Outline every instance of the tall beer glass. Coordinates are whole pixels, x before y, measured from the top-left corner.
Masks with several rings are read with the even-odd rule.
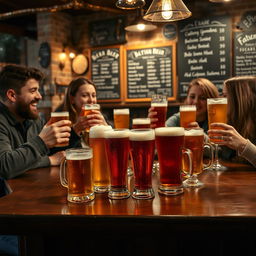
[[[110,170],[106,152],[105,147],[105,143],[104,132],[108,130],[112,130],[112,126],[97,125],[90,128],[89,137],[90,138],[89,142],[91,147],[93,151],[93,177],[94,191],[98,193],[103,193],[109,191],[110,185]]]
[[[76,148],[66,150],[66,159],[61,163],[60,170],[60,181],[63,186],[68,188],[68,192],[67,199],[69,202],[73,202],[78,203],[87,202],[93,200],[95,197],[93,189],[92,177],[92,173],[91,162],[93,154],[92,153],[92,149],[88,147],[89,148],[85,148],[75,149]]]
[[[180,126],[186,128],[188,128],[188,124],[196,121],[196,106],[194,105],[183,105],[179,107],[180,115]]]
[[[161,95],[155,94],[157,95],[152,95],[151,103],[151,107],[155,107],[154,108],[157,113],[158,114],[154,117],[158,119],[159,120],[153,123],[156,125],[156,128],[161,127],[165,127],[165,124],[167,112],[168,101],[167,100],[167,96],[163,95]]]
[[[203,129],[192,129],[188,130],[185,130],[185,136],[184,147],[191,150],[193,156],[192,159],[192,167],[191,172],[188,172],[189,168],[189,163],[185,158],[183,155],[183,165],[182,169],[185,174],[188,175],[188,179],[187,179],[183,182],[183,186],[186,187],[199,187],[203,185],[203,183],[202,182],[198,180],[198,175],[202,173],[202,171],[207,169],[210,168],[213,161],[213,149],[211,145],[207,143],[204,144],[204,133]],[[206,164],[203,163],[203,153],[205,148],[209,149],[211,153],[210,161]]]
[[[211,99],[207,99],[208,119],[209,129],[211,124],[212,123],[218,122],[225,123],[227,122],[227,98],[209,98]],[[215,147],[215,157],[214,162],[212,166],[213,169],[218,170],[222,170],[226,168],[222,165],[220,163],[218,159],[218,142],[222,142],[221,141],[220,139],[210,139],[211,142],[214,143]]]
[[[48,124],[50,124],[63,120],[69,120],[69,112],[51,112],[51,116],[49,122],[48,120]],[[64,147],[69,145],[68,141],[67,143],[60,143],[55,145],[55,147]]]
[[[158,151],[158,157],[160,168],[160,176],[159,193],[167,195],[177,195],[183,193],[182,179],[181,177],[182,155],[183,152],[187,154],[191,163],[191,158],[190,154],[188,150],[183,150],[184,140],[184,128],[180,127],[163,127],[161,128],[156,128],[155,130],[157,153]]]
[[[136,199],[149,199],[154,197],[154,192],[152,188],[152,169],[154,157],[155,141],[155,134],[153,129],[135,129],[130,131],[130,148],[133,166],[135,178],[135,183],[134,190],[131,196]]]
[[[124,109],[115,109],[113,110],[114,116],[114,125],[116,129],[129,129],[129,122],[130,112],[128,108]]]
[[[128,165],[129,147],[129,129],[115,129],[113,130],[104,132],[106,152],[107,152],[108,160],[110,167],[110,175],[111,185],[110,190],[107,196],[112,199],[122,199],[130,197],[130,192],[128,191],[127,182],[127,169]]]
[[[150,128],[150,118],[135,118],[133,119],[132,120],[132,128],[135,129],[141,129]]]
[[[87,116],[92,114],[92,110],[96,110],[100,111],[100,105],[98,104],[84,104],[81,111],[80,116]],[[90,127],[86,128],[86,131],[89,132],[90,128],[88,128]]]

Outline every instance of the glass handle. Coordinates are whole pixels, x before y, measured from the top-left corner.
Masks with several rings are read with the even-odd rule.
[[[188,171],[190,178],[193,174],[193,170],[192,159],[193,155],[191,150],[189,149],[183,149],[182,152],[182,154],[186,154],[188,158],[189,162],[189,169]]]
[[[61,161],[60,168],[60,181],[62,186],[67,187],[68,187],[68,184],[66,176],[66,160],[65,158]]]
[[[214,160],[214,151],[215,151],[213,146],[209,143],[205,143],[204,146],[203,150],[204,149],[205,151],[205,148],[209,148],[210,152],[210,158],[208,162],[208,163],[202,165],[204,166],[203,169],[204,170],[211,168],[213,164]]]

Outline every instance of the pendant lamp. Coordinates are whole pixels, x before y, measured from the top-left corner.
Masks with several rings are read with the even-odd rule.
[[[134,9],[143,7],[145,4],[145,0],[119,0],[116,2],[116,6],[119,8],[124,9]]]
[[[143,18],[144,19],[148,21],[155,22],[163,22],[176,21],[180,20],[185,19],[191,16],[192,14],[185,5],[182,0],[153,0],[153,1]]]
[[[223,3],[230,2],[233,0],[208,0],[211,2],[218,3]]]

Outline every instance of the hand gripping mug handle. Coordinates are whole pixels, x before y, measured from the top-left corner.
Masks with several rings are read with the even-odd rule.
[[[67,159],[63,158],[60,165],[60,179],[61,185],[67,188],[68,186],[68,182],[66,176],[66,160]]]
[[[209,148],[210,150],[210,158],[208,162],[208,163],[202,165],[204,166],[203,169],[204,170],[211,168],[212,165],[214,161],[214,150],[213,146],[209,143],[205,143],[203,149],[204,150],[206,149],[204,148]]]
[[[191,150],[189,149],[183,148],[182,153],[183,154],[185,155],[186,154],[188,158],[189,162],[189,171],[188,169],[189,176],[192,176],[193,174],[193,169],[192,160],[193,154]]]

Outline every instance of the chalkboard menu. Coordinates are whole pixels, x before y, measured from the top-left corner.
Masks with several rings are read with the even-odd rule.
[[[120,47],[107,47],[109,48],[91,49],[91,79],[95,84],[97,88],[97,100],[108,100],[112,101],[121,99],[120,84]]]
[[[208,17],[210,18],[198,19],[189,19],[178,23],[179,27],[179,37],[178,60],[179,92],[180,96],[186,96],[187,86],[190,81],[195,78],[202,77],[206,78],[213,82],[218,88],[220,90],[222,89],[223,81],[231,76],[230,55],[231,21],[229,17]]]
[[[256,12],[248,12],[243,15],[238,28],[240,31],[234,33],[234,72],[235,76],[251,75],[256,76]]]
[[[175,69],[176,64],[173,57],[176,53],[175,44],[171,43],[167,45],[157,45],[150,47],[128,47],[125,52],[126,72],[127,89],[126,94],[126,101],[148,101],[152,94],[163,94],[167,95],[169,99],[175,99],[176,82],[175,78],[176,68]]]

